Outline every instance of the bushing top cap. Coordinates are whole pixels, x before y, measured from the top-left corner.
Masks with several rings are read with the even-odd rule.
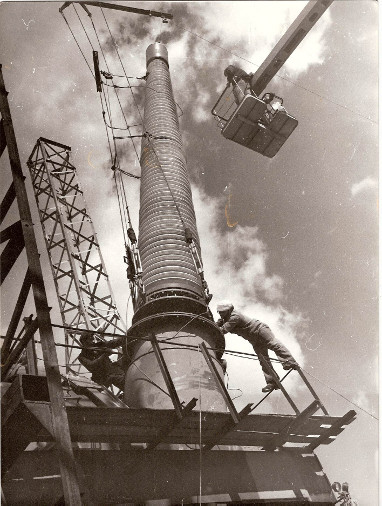
[[[166,62],[167,66],[169,65],[168,60],[168,54],[167,49],[165,45],[159,42],[155,42],[149,46],[148,47],[146,51],[146,65],[148,66],[150,62],[154,59],[158,58],[163,60]]]

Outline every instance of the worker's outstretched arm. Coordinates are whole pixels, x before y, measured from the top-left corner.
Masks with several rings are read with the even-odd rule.
[[[111,349],[120,347],[123,345],[124,337],[123,335],[123,337],[119,337],[115,339],[109,341],[99,342],[96,345],[97,348],[104,348]]]
[[[79,356],[78,359],[82,365],[84,365],[89,371],[102,365],[108,357],[109,356],[109,352],[105,352],[107,353],[102,353],[100,356],[93,360],[89,359],[85,357]]]
[[[227,321],[221,326],[221,329],[224,334],[234,332],[234,329],[237,327],[240,320],[240,317],[236,315],[231,315]]]

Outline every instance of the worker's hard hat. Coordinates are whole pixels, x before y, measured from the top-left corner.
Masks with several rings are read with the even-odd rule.
[[[234,307],[232,303],[228,301],[220,301],[217,305],[217,312],[219,312],[230,311],[234,309]]]

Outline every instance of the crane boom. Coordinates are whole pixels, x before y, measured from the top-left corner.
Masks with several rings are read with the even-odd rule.
[[[110,2],[88,1],[83,1],[79,2],[66,2],[59,8],[59,12],[63,12],[70,4],[74,3],[78,3],[85,8],[89,16],[90,13],[84,6],[89,5],[97,7],[123,11],[138,14],[142,14],[157,17],[164,19],[169,20],[173,19],[173,15],[157,11],[150,10],[131,7],[123,5],[108,3]]]
[[[284,64],[289,57],[311,29],[331,4],[334,0],[311,0],[305,7],[278,42],[258,69],[253,75],[251,79],[251,88],[256,95],[260,95],[272,79]]]

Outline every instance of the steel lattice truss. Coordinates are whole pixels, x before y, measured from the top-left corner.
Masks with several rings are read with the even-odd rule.
[[[77,178],[76,169],[69,161],[71,148],[48,139],[40,138],[36,144],[28,160],[29,168],[54,280],[61,314],[64,325],[78,329],[121,334],[126,331],[116,308],[109,281],[92,221],[86,209],[84,197]],[[78,345],[80,333],[65,330],[66,354],[66,372],[80,373],[82,366],[77,360],[78,350],[70,349],[71,344]]]

